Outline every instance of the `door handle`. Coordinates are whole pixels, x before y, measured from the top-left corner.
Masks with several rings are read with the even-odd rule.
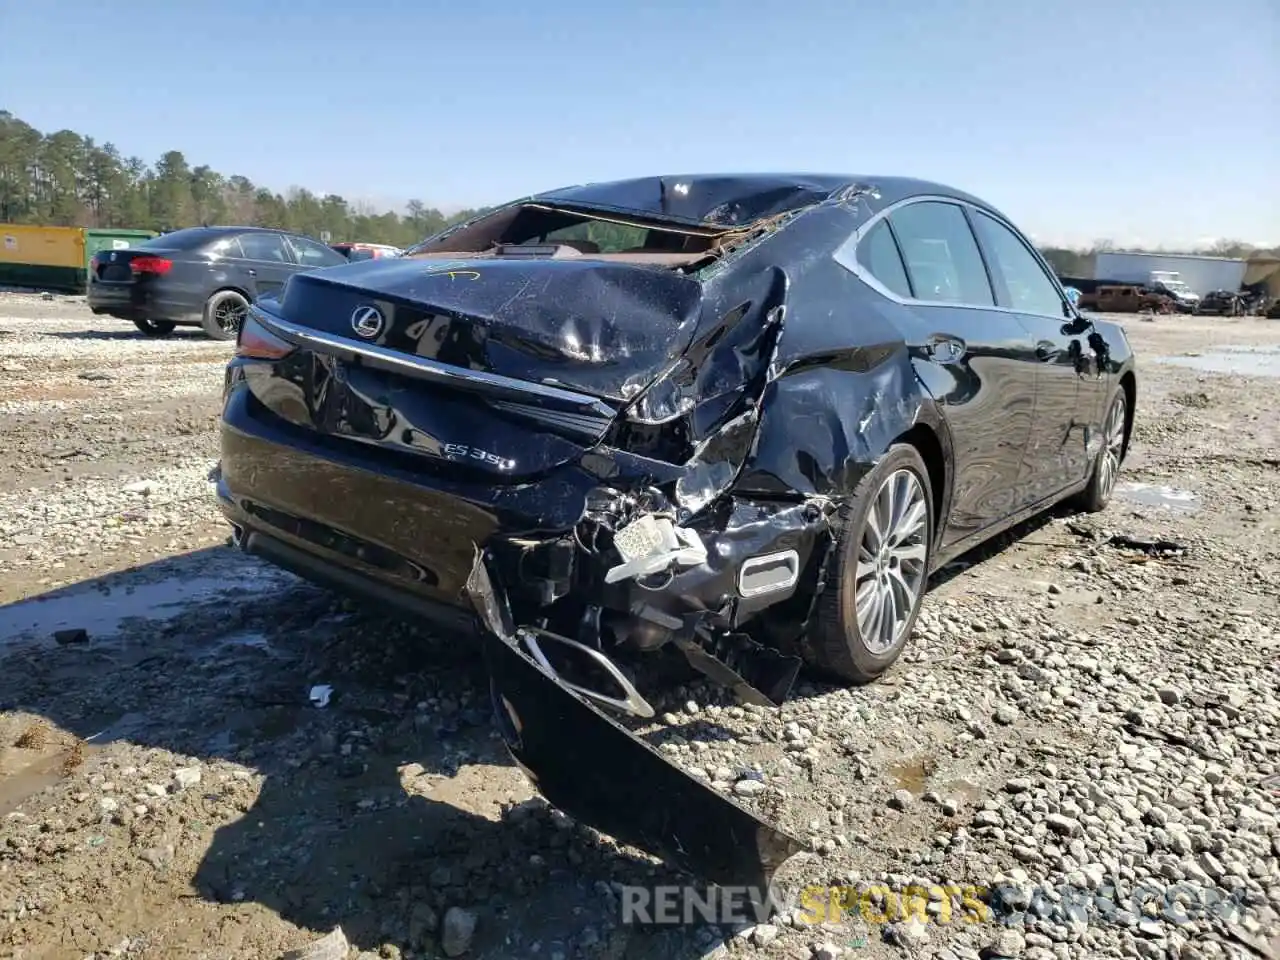
[[[255,269],[250,268],[247,271],[248,276],[252,277],[256,277],[257,273]]]
[[[1061,352],[1057,345],[1049,341],[1041,341],[1036,344],[1035,351],[1037,358],[1042,361],[1050,361],[1054,360],[1059,356]]]

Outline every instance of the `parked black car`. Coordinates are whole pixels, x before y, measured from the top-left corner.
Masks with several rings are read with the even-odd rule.
[[[1240,292],[1225,290],[1213,290],[1205,294],[1198,303],[1195,312],[1202,315],[1240,316],[1246,314],[1245,300]]]
[[[91,259],[87,299],[92,312],[131,321],[142,331],[151,336],[166,336],[178,326],[198,326],[216,340],[234,339],[250,302],[261,295],[279,291],[289,277],[300,272],[347,263],[345,256],[308,237],[256,227],[217,226],[182,229],[152,238],[126,249],[100,252]]]
[[[401,258],[368,261],[292,278],[281,293],[251,307],[227,371],[217,492],[240,547],[312,579],[436,621],[477,623],[491,674],[496,716],[510,750],[548,800],[580,820],[723,884],[762,884],[799,843],[672,765],[623,725],[655,712],[630,672],[638,652],[674,652],[751,703],[779,704],[804,662],[845,681],[872,681],[896,661],[911,635],[929,574],[950,559],[1069,496],[1089,511],[1106,506],[1129,443],[1137,394],[1133,355],[1121,326],[1079,314],[1034,246],[983,200],[944,186],[905,179],[792,175],[706,175],[639,179],[561,189],[509,204],[427,240]]]

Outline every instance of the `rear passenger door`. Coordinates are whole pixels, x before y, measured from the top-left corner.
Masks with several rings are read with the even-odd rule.
[[[1084,477],[1089,467],[1086,445],[1087,426],[1096,420],[1094,409],[1101,397],[1097,363],[1087,337],[1090,326],[1078,322],[1058,284],[1023,237],[1010,226],[984,211],[970,208],[970,215],[990,269],[999,305],[1014,312],[1032,334],[1037,364],[1036,408],[1027,456],[1023,462],[1021,482],[1031,490],[1034,501],[1048,499]]]
[[[251,231],[240,234],[238,238],[245,258],[244,265],[250,294],[253,298],[280,292],[286,280],[297,270],[283,235],[272,231]]]
[[[1019,481],[1020,465],[1030,438],[1035,398],[1035,369],[1032,337],[1015,314],[999,309],[986,266],[962,205],[942,199],[921,199],[899,204],[858,232],[857,271],[863,279],[903,306],[903,332],[917,359],[917,372],[940,406],[950,431],[954,462],[951,507],[941,543],[945,547],[976,534],[1029,504],[1032,495]]]

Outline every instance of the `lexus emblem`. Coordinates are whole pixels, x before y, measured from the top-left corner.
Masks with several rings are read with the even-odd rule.
[[[350,320],[352,328],[358,336],[368,339],[375,339],[382,331],[385,324],[384,316],[376,307],[369,305],[363,305],[355,309],[351,315]]]

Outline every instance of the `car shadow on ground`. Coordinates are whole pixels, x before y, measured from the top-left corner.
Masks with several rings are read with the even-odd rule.
[[[111,330],[57,331],[42,331],[41,336],[80,341],[91,340],[114,342],[135,340],[140,341],[166,341],[175,340],[185,342],[195,341],[220,342],[212,339],[200,329],[194,327],[186,328],[180,327],[163,336],[156,337],[145,334],[135,328],[130,324],[128,329]]]
[[[121,813],[104,829],[136,871],[159,861],[209,902],[237,905],[260,903],[293,925],[321,932],[340,925],[353,946],[376,953],[385,944],[430,950],[437,925],[450,906],[472,910],[480,918],[470,956],[572,955],[646,958],[703,956],[706,930],[625,930],[610,882],[679,883],[679,875],[625,850],[547,809],[509,758],[493,726],[485,670],[474,642],[426,634],[370,613],[220,546],[172,558],[0,608],[0,710],[34,714],[85,742],[83,775],[127,780],[109,745],[161,748],[204,770],[199,786],[162,799],[183,808],[141,822]],[[0,776],[0,815],[8,812],[49,782]],[[207,825],[203,835],[174,844],[174,821]],[[323,708],[310,699],[313,686],[333,688]],[[173,773],[154,764],[144,774],[163,783]],[[52,632],[78,628],[89,634],[54,640]],[[111,885],[104,885],[102,910],[110,911]],[[76,943],[87,952],[110,944]]]
[[[934,591],[966,572],[1003,555],[1009,547],[1034,535],[1056,520],[1078,515],[1077,509],[1064,505],[1057,505],[1049,510],[1029,518],[945,564],[933,573],[928,582],[928,592]]]

